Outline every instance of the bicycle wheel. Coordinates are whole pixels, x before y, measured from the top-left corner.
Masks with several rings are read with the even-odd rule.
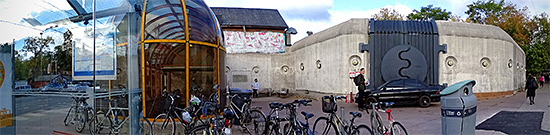
[[[374,134],[370,128],[366,125],[361,125],[357,126],[351,134],[352,135],[372,135]]]
[[[85,127],[86,126],[87,118],[87,112],[83,109],[85,108],[79,107],[76,110],[75,120],[74,122],[75,128],[78,133],[81,133]]]
[[[248,129],[255,134],[263,134],[265,130],[265,126],[266,120],[265,116],[261,111],[257,110],[250,110],[250,112],[247,119],[249,120],[246,126],[247,126]]]
[[[74,118],[74,117],[76,110],[75,111],[74,106],[71,106],[68,112],[67,113],[65,119],[64,117],[64,121],[63,121],[65,126],[68,126],[68,124],[71,124]]]
[[[269,127],[269,129],[268,129],[268,125],[266,125],[266,129],[269,130],[270,131],[266,134],[268,135],[278,135],[282,134],[280,132],[280,127],[274,122],[270,122]]]
[[[313,133],[317,135],[319,134],[324,135],[328,135],[339,134],[339,132],[336,132],[336,125],[334,123],[330,122],[328,118],[324,117],[320,117],[318,118],[317,118],[314,124],[313,131]]]
[[[170,134],[174,135],[176,130],[176,124],[173,118],[165,113],[164,113],[157,115],[154,120],[152,126],[153,124],[153,132],[157,134]]]
[[[106,113],[101,112],[97,114],[95,120],[95,132],[99,134],[109,134],[111,129],[112,124],[113,124],[110,117],[105,114]]]
[[[212,130],[210,130],[210,126],[208,125],[202,125],[195,127],[192,129],[190,130],[192,131],[187,134],[194,135],[210,135],[214,134],[212,132]]]
[[[151,123],[147,118],[143,117],[142,116],[139,120],[139,122],[141,134],[145,134],[154,135],[153,128]]]
[[[87,118],[88,123],[87,123],[89,126],[88,125],[90,133],[92,134],[96,133],[94,132],[95,130],[96,116],[95,116],[92,108],[88,108],[90,109],[87,109],[87,116],[88,120]]]
[[[392,134],[395,135],[408,135],[407,131],[406,130],[402,124],[398,122],[393,122],[392,125]]]
[[[298,135],[295,130],[294,127],[293,129],[289,123],[286,123],[284,126],[283,130],[283,134],[288,135]]]
[[[377,110],[373,110],[370,120],[372,129],[374,134],[382,134],[384,132],[384,128],[382,122],[380,114],[379,114],[375,112]]]

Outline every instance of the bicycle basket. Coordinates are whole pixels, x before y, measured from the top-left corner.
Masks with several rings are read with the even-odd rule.
[[[322,111],[326,113],[333,113],[337,111],[337,105],[335,101],[333,96],[325,96],[323,97],[322,98]]]

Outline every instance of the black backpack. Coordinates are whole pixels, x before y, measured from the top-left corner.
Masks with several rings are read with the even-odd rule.
[[[361,75],[359,75],[354,78],[354,82],[356,86],[359,86],[362,82],[360,80],[361,77],[362,79],[363,75],[359,74]]]

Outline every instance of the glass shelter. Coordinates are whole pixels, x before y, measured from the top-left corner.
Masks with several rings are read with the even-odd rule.
[[[206,97],[213,93],[224,93],[226,89],[225,61],[226,51],[217,18],[203,0],[58,0],[36,1],[5,0],[0,2],[0,28],[11,33],[0,36],[0,56],[12,56],[12,58],[1,58],[0,87],[2,117],[0,127],[0,134],[91,134],[87,125],[83,131],[75,131],[76,122],[64,122],[72,107],[81,104],[77,99],[86,99],[89,108],[95,115],[108,112],[113,108],[123,108],[124,117],[128,118],[120,129],[120,134],[139,134],[139,119],[144,117],[151,120],[164,110],[160,106],[166,105],[164,93],[179,93],[178,106],[183,107],[188,106],[189,96]],[[219,96],[221,106],[225,106],[225,96]],[[220,90],[214,90],[214,85],[219,85]]]

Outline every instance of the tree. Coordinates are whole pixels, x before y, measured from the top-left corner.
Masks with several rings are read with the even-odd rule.
[[[451,15],[449,19],[449,21],[456,22],[464,22],[464,20],[462,20],[460,16],[456,15]]]
[[[399,14],[395,9],[391,9],[391,10],[388,8],[382,8],[381,7],[380,12],[381,13],[375,14],[371,17],[374,18],[376,20],[403,20],[403,15]]]
[[[530,43],[531,39],[531,35],[530,31],[534,28],[534,24],[530,22],[528,15],[528,7],[521,8],[517,8],[516,4],[510,3],[505,3],[504,1],[496,2],[490,0],[486,2],[482,1],[478,1],[468,5],[468,9],[465,13],[469,15],[467,21],[472,21],[470,22],[485,24],[498,26],[502,29],[513,38],[516,43],[522,46]]]
[[[439,7],[433,7],[433,5],[431,4],[426,7],[421,7],[420,11],[416,10],[417,9],[413,10],[413,13],[411,13],[406,17],[410,20],[446,20],[450,19],[452,14],[449,10],[449,12],[446,11],[446,9],[442,9]]]
[[[468,9],[465,13],[468,15],[468,19],[474,23],[485,23],[486,18],[495,17],[499,15],[502,10],[504,6],[504,0],[501,0],[501,1],[497,3],[492,0],[490,0],[486,2],[484,1],[478,1],[471,4],[467,5]]]
[[[63,34],[64,38],[64,40],[63,44],[54,48],[55,50],[54,60],[57,62],[53,64],[57,67],[55,67],[55,70],[59,73],[63,73],[63,71],[71,71],[72,69],[71,64],[72,66],[72,34],[70,30],[66,30],[68,31]],[[57,73],[53,73],[56,74],[58,74]]]
[[[523,46],[522,45],[522,49],[525,51],[526,57],[526,65],[525,67],[528,73],[538,74],[539,73],[545,69],[547,69],[550,64],[550,58],[548,48],[548,44],[534,43],[536,44],[531,44]]]
[[[35,79],[37,75],[42,75],[44,72],[44,68],[47,64],[48,63],[43,63],[43,59],[44,53],[49,46],[49,45],[54,43],[54,40],[50,37],[44,38],[34,37],[30,37],[26,39],[25,40],[25,44],[22,49],[22,51],[26,52],[30,52],[34,55],[33,56],[30,60],[29,66],[32,79]]]
[[[540,43],[545,44],[550,43],[550,18],[547,13],[543,13],[537,16],[534,16],[532,20],[531,20],[534,25],[534,27],[531,32],[532,34],[532,42],[536,43]],[[550,45],[546,45],[549,46],[550,48]]]
[[[23,56],[21,56],[16,50],[15,53],[15,79],[18,80],[27,80],[29,79],[28,74],[29,76],[29,68],[26,61],[23,60]]]

